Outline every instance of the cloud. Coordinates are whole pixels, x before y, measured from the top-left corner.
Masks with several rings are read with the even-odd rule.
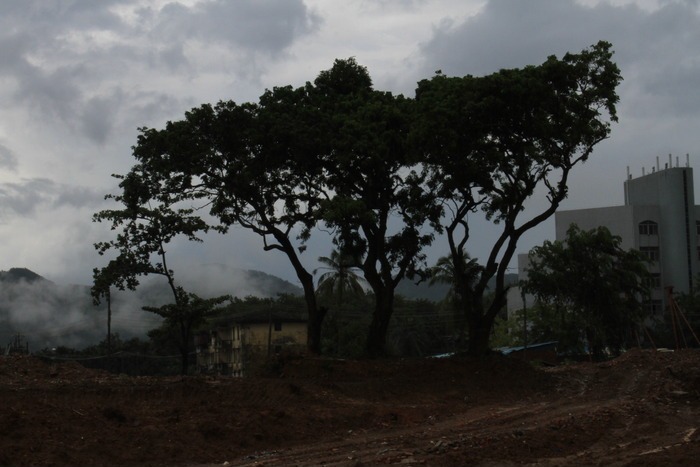
[[[116,117],[115,110],[120,108],[124,96],[120,89],[118,89],[110,95],[106,96],[97,96],[87,100],[82,110],[81,120],[81,124],[84,134],[92,140],[102,144],[106,141],[112,129]]]
[[[6,146],[0,142],[0,168],[4,168],[14,172],[17,168],[17,158],[13,151]]]
[[[0,185],[0,211],[3,215],[0,221],[4,223],[7,219],[15,216],[28,217],[34,216],[39,209],[48,207],[54,209],[66,206],[77,208],[96,206],[100,203],[103,196],[92,189],[76,186],[59,184],[47,178],[34,178],[15,182],[8,182]]]
[[[503,69],[543,63],[550,54],[561,57],[568,51],[576,53],[600,40],[611,42],[624,80],[618,89],[620,97],[618,108],[619,123],[613,125],[611,137],[597,147],[590,160],[575,170],[569,180],[569,198],[562,204],[561,209],[575,209],[624,204],[622,188],[628,166],[634,176],[641,175],[641,166],[651,166],[656,156],[668,157],[669,152],[685,160],[685,154],[698,148],[697,128],[700,124],[700,93],[696,90],[700,77],[700,16],[697,2],[663,1],[655,5],[640,1],[597,1],[585,2],[570,0],[531,0],[524,2],[489,0],[478,13],[463,20],[452,18],[435,24],[432,37],[419,45],[420,76],[427,79],[438,69],[451,76],[484,75]],[[518,250],[522,252],[554,236],[553,221],[549,221],[519,243]],[[472,248],[473,255],[479,257],[491,247],[487,236],[477,232],[488,232],[489,226],[475,224]],[[533,211],[542,206],[543,200],[534,199],[531,206]]]
[[[210,80],[216,76],[236,76],[255,82],[264,71],[266,61],[281,55],[297,38],[312,34],[321,20],[300,1],[199,1],[190,6],[170,1],[160,9],[155,2],[119,1],[99,1],[82,0],[51,2],[35,1],[3,2],[0,6],[0,74],[13,88],[11,105],[31,108],[34,117],[51,124],[56,123],[98,145],[104,145],[120,123],[131,119],[125,114],[144,93],[159,93],[181,100],[190,97],[182,94],[182,81]],[[174,80],[179,80],[176,87],[171,86]]]
[[[505,0],[490,0],[480,13],[460,23],[450,20],[444,21],[435,27],[432,39],[420,46],[425,61],[424,72],[431,73],[438,68],[448,75],[481,75],[491,73],[503,68],[512,68],[543,62],[548,55],[578,50],[602,39],[609,39],[610,24],[620,24],[614,29],[620,29],[620,36],[625,34],[626,24],[638,22],[632,17],[641,13],[635,6],[626,13],[621,9],[604,5],[588,8],[577,4],[572,0],[534,0],[526,2],[512,2]]]
[[[102,208],[102,194],[116,191],[109,173],[126,173],[134,162],[129,149],[136,141],[136,127],[161,128],[167,120],[181,119],[188,108],[221,99],[256,100],[266,87],[289,84],[301,85],[332,65],[333,59],[354,56],[369,69],[377,88],[411,95],[417,81],[440,69],[449,75],[484,74],[507,68],[542,63],[548,55],[577,52],[601,39],[612,41],[625,82],[620,86],[619,123],[613,126],[612,138],[600,145],[589,162],[572,174],[569,197],[564,207],[584,208],[621,202],[626,164],[639,174],[641,164],[651,165],[655,155],[684,154],[700,146],[698,139],[700,96],[696,89],[700,76],[700,22],[697,1],[651,0],[467,0],[351,0],[343,3],[320,0],[56,0],[0,1],[0,95],[4,102],[0,118],[0,170],[8,183],[0,184],[0,236],[6,266],[25,265],[60,282],[89,282],[91,269],[103,260],[95,254],[91,242],[111,238],[108,226],[90,223],[91,214]],[[295,281],[295,273],[282,253],[262,251],[259,236],[233,230],[231,235],[206,239],[202,247],[184,246],[173,251],[186,264],[225,262],[228,266],[267,271]],[[311,271],[318,256],[327,255],[332,246],[324,234],[315,236],[303,258]],[[474,227],[474,240],[490,237],[494,226]],[[473,256],[484,258],[486,240],[474,247]],[[535,234],[533,243],[540,243],[553,228]],[[434,257],[445,253],[445,243],[437,240]]]
[[[625,80],[621,88],[622,105],[630,105],[636,115],[665,113],[677,115],[678,111],[700,113],[700,95],[695,89],[700,73],[700,50],[696,46],[700,41],[700,11],[693,3],[669,1],[656,10],[647,10],[635,5],[614,6],[604,1],[592,6],[584,6],[572,0],[533,0],[526,2],[513,2],[506,0],[490,0],[480,13],[461,23],[447,20],[436,27],[432,38],[421,46],[424,75],[428,76],[438,69],[449,75],[481,75],[491,73],[503,68],[512,68],[541,63],[551,54],[561,57],[566,52],[577,52],[601,40],[607,40],[613,44],[616,59]]]
[[[308,9],[301,0],[241,0],[234,2],[220,0],[200,2],[189,8],[181,4],[171,3],[165,6],[159,14],[159,24],[156,31],[172,42],[193,39],[209,42],[218,42],[252,51],[274,55],[278,54],[288,47],[299,37],[314,32],[319,26],[320,18]]]

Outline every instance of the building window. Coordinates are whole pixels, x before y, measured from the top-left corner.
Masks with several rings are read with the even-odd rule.
[[[639,251],[651,261],[654,262],[658,262],[660,257],[659,247],[655,246],[643,246],[639,248]]]
[[[651,288],[661,288],[661,277],[660,273],[652,273],[650,277],[648,282],[648,286]]]
[[[644,221],[639,224],[639,235],[658,235],[658,223],[651,221]]]

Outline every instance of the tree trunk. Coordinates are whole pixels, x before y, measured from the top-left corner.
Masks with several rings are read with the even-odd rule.
[[[321,343],[322,329],[323,322],[328,310],[324,307],[320,307],[316,308],[314,305],[313,313],[311,308],[309,308],[307,327],[307,348],[309,352],[315,355],[321,355],[322,351]]]
[[[181,352],[181,375],[185,377],[188,373],[189,354],[188,349],[186,349]]]
[[[313,276],[301,268],[296,271],[303,288],[305,300],[307,307],[307,349],[311,354],[318,355],[322,353],[321,343],[322,325],[325,317],[327,313],[327,309],[323,307],[318,307],[316,300],[316,295],[314,287]]]
[[[191,336],[191,332],[190,331],[192,326],[192,322],[184,322],[182,317],[180,324],[181,338],[181,343],[180,347],[181,357],[181,375],[185,377],[188,373],[189,353],[190,348],[189,344]]]
[[[386,337],[388,330],[393,309],[394,293],[394,289],[385,289],[381,291],[375,290],[376,304],[369,330],[366,345],[366,352],[368,357],[373,358],[377,358],[386,355]]]
[[[111,323],[112,312],[111,303],[111,293],[109,289],[108,289],[106,294],[107,310],[108,311],[107,316],[108,316],[107,321],[107,354],[111,356],[112,348]]]
[[[468,324],[468,338],[467,353],[469,356],[480,357],[487,355],[490,349],[489,342],[494,322],[494,319],[489,317],[484,311],[483,304],[483,294],[476,294],[478,298],[474,297],[470,300],[465,300],[465,303],[471,308],[465,309],[465,313]]]
[[[482,320],[480,326],[470,326],[469,333],[469,338],[467,352],[468,356],[480,357],[488,354],[490,349],[489,342],[490,337],[493,325],[493,320]]]
[[[322,351],[321,343],[322,325],[327,312],[327,308],[318,308],[313,276],[304,268],[297,255],[295,247],[291,243],[288,237],[279,230],[275,230],[275,237],[290,261],[301,284],[304,292],[304,296],[307,307],[307,349],[311,354],[320,355]]]

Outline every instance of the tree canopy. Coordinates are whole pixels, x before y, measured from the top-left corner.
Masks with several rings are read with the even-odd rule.
[[[331,300],[335,298],[339,306],[343,303],[344,296],[347,299],[347,294],[356,295],[363,295],[364,293],[362,278],[358,277],[355,265],[358,261],[336,250],[332,250],[330,257],[319,257],[318,259],[322,266],[314,270],[314,274],[320,271],[325,271],[319,276],[318,280],[317,293],[321,296]]]
[[[506,301],[505,274],[523,234],[552,216],[566,195],[569,174],[575,166],[586,161],[597,144],[609,136],[610,123],[617,120],[616,105],[618,98],[615,90],[621,79],[619,69],[612,61],[611,44],[600,42],[578,54],[567,53],[561,60],[551,55],[542,65],[501,71],[482,77],[449,78],[439,73],[431,79],[419,82],[415,97],[419,115],[414,137],[415,145],[430,174],[428,184],[445,208],[444,226],[454,270],[464,297],[472,297],[463,306],[469,329],[469,352],[476,356],[488,351],[488,339],[496,316]],[[500,226],[500,234],[494,239],[478,281],[472,287],[463,260],[470,237],[469,215],[480,210],[491,221]],[[538,212],[530,213],[525,210],[526,204],[542,187],[546,194],[546,205]],[[490,278],[495,278],[494,300],[485,307],[484,294]]]
[[[164,224],[191,238],[198,232],[213,228],[224,234],[235,224],[260,235],[263,249],[283,252],[303,286],[308,315],[309,350],[320,352],[322,323],[327,310],[318,306],[314,281],[300,257],[312,235],[326,231],[338,249],[349,255],[368,283],[375,302],[366,342],[367,355],[382,355],[394,306],[394,291],[402,278],[427,278],[426,249],[444,231],[456,289],[469,330],[469,351],[474,354],[486,353],[493,320],[506,301],[505,271],[523,234],[552,215],[566,195],[569,171],[589,157],[595,145],[609,135],[611,121],[615,121],[616,87],[621,79],[609,43],[601,42],[580,53],[548,58],[542,65],[501,71],[482,77],[449,77],[439,74],[418,84],[415,99],[374,89],[369,73],[352,58],[338,61],[302,87],[282,86],[266,91],[257,102],[238,104],[229,100],[194,108],[180,121],[168,122],[163,129],[142,128],[133,152],[137,164],[122,180],[120,198],[128,209],[162,209]],[[502,229],[477,272],[465,260],[470,231],[468,215],[480,210]],[[523,219],[524,205],[543,187],[549,204],[542,210]],[[113,219],[126,226],[132,221],[104,211],[97,218]],[[487,284],[495,277],[494,300],[483,300]],[[199,213],[208,214],[212,225],[202,220]],[[130,235],[138,239],[141,232],[135,229]],[[129,264],[146,267],[141,260]]]
[[[641,253],[635,250],[626,250],[621,247],[621,238],[612,234],[605,226],[585,232],[572,223],[564,241],[547,242],[531,251],[529,257],[528,277],[523,290],[536,296],[540,304],[550,305],[549,311],[555,310],[552,319],[561,332],[576,340],[572,342],[562,342],[563,347],[573,351],[582,351],[584,342],[593,354],[600,358],[606,348],[616,353],[627,346],[638,343],[634,334],[646,318],[643,303],[648,298],[651,276],[647,268],[647,261]]]
[[[204,299],[186,291],[184,287],[176,283],[174,272],[168,265],[167,247],[177,237],[184,237],[190,241],[200,242],[200,234],[208,231],[211,227],[190,208],[177,207],[180,200],[177,195],[161,191],[159,180],[138,163],[127,176],[116,176],[120,181],[121,194],[107,197],[121,204],[120,209],[104,210],[94,215],[94,222],[110,222],[112,230],[117,232],[115,239],[94,244],[100,255],[117,255],[104,267],[93,271],[94,283],[92,289],[93,300],[98,303],[103,296],[110,302],[110,287],[115,286],[121,290],[128,289],[133,290],[137,287],[142,276],[155,275],[164,277],[172,294],[173,302],[159,307],[144,307],[144,310],[156,313],[164,318],[166,330],[175,331],[177,344],[181,354],[181,372],[186,375],[188,368],[188,355],[192,347],[192,333],[194,328],[205,321],[206,317],[214,313],[216,306],[227,300],[227,296]],[[108,340],[111,344],[111,335]]]

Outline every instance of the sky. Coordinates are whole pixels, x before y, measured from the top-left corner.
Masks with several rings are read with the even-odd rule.
[[[24,266],[59,284],[90,284],[93,268],[105,264],[92,245],[113,236],[107,225],[92,223],[92,213],[115,206],[103,197],[118,190],[113,173],[127,173],[134,162],[131,152],[140,127],[162,128],[167,121],[181,119],[189,108],[222,100],[254,103],[265,89],[290,84],[298,87],[332,65],[335,58],[353,57],[370,71],[376,89],[413,96],[416,83],[439,70],[450,76],[483,75],[507,68],[543,63],[549,55],[577,52],[601,40],[611,41],[624,80],[619,88],[618,123],[613,125],[611,137],[597,146],[589,161],[572,172],[569,195],[562,210],[623,204],[623,184],[628,170],[636,177],[672,154],[697,165],[700,152],[700,6],[698,0],[235,0],[3,0],[0,4],[0,270]],[[200,246],[177,241],[168,252],[177,275],[186,276],[198,265],[222,264],[233,268],[256,269],[297,282],[285,256],[278,252],[263,252],[261,238],[236,228],[225,236],[209,235]],[[476,222],[469,249],[473,257],[486,257],[494,227]],[[303,259],[314,270],[318,256],[330,254],[330,247],[324,232],[316,232]],[[520,253],[555,236],[553,219],[522,238]],[[440,238],[428,251],[432,261],[447,251]]]

